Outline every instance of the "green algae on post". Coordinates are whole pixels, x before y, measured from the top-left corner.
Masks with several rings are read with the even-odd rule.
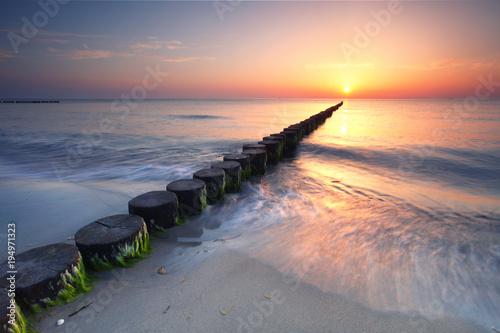
[[[179,215],[184,218],[194,215],[199,215],[207,205],[207,194],[206,185],[204,181],[197,179],[182,179],[171,182],[167,186],[167,190],[176,194],[179,205]]]
[[[280,150],[281,146],[281,142],[278,140],[264,140],[257,143],[264,146],[267,153],[267,157],[268,161],[274,162],[278,162],[281,157],[281,154],[282,150]]]
[[[239,163],[235,161],[224,161],[222,162],[218,162],[211,165],[211,168],[216,169],[220,169],[224,170],[225,176],[225,188],[227,192],[238,192],[241,188],[241,167]]]
[[[86,293],[92,289],[91,283],[96,279],[87,274],[84,266],[82,257],[76,246],[70,244],[56,243],[32,249],[22,253],[16,257],[16,263],[17,273],[15,297],[17,301],[16,317],[17,323],[9,328],[11,332],[29,332],[29,321],[21,313],[19,305],[33,313],[37,313],[48,310],[53,306],[62,305],[75,300],[81,295]],[[6,262],[0,266],[0,271],[5,272]]]
[[[80,256],[76,265],[60,274],[60,281],[56,283],[62,287],[55,298],[47,297],[40,300],[40,303],[36,303],[32,304],[25,301],[34,313],[39,313],[48,310],[54,306],[60,306],[73,301],[77,299],[77,298],[93,289],[91,283],[97,280],[97,278],[87,273],[81,256]],[[49,288],[53,288],[51,285]]]
[[[92,267],[97,270],[107,270],[116,268],[116,266],[131,267],[141,260],[148,257],[148,255],[152,253],[152,248],[149,244],[149,234],[146,228],[140,231],[131,244],[118,245],[115,252],[109,256],[99,257],[96,253],[90,260]]]
[[[225,188],[226,184],[225,179],[225,172],[223,169],[215,168],[208,168],[206,169],[201,169],[194,173],[193,178],[199,180],[204,181],[206,185],[207,195],[207,204],[214,204],[220,201],[225,194]]]
[[[242,169],[241,174],[243,179],[247,179],[251,178],[252,172],[251,166],[249,165],[246,169]]]
[[[144,220],[139,216],[127,214],[119,214],[100,219],[80,229],[75,236],[75,242],[83,256],[85,262],[89,263],[94,269],[99,270],[111,269],[118,265],[125,267],[129,267],[133,265],[138,261],[146,257],[151,251],[149,244],[149,234]]]
[[[228,154],[223,157],[223,161],[234,161],[239,163],[241,167],[241,175],[242,179],[248,179],[251,177],[250,156],[245,154]]]
[[[26,319],[16,301],[8,295],[15,296],[8,293],[7,290],[0,290],[0,310],[2,314],[0,318],[0,332],[19,333],[35,332],[29,328],[32,326],[30,320]]]
[[[267,154],[265,149],[247,149],[242,153],[250,156],[250,163],[252,172],[252,176],[253,175],[265,174],[267,166]]]

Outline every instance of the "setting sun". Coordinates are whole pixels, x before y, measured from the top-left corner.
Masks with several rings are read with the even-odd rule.
[[[344,90],[347,94],[350,90],[350,88],[349,87],[345,87]]]

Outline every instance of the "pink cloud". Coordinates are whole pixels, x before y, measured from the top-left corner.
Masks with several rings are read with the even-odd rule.
[[[49,38],[37,38],[36,40],[40,42],[47,43],[55,43],[64,44],[68,42],[68,40],[59,39]]]
[[[8,52],[2,51],[0,51],[0,61],[4,60],[3,59],[13,58],[16,57],[12,54]]]
[[[185,58],[164,58],[163,61],[166,62],[190,62],[199,59],[198,57],[187,57]]]
[[[437,61],[431,63],[430,67],[434,69],[442,68],[459,67],[466,65],[466,62],[465,62],[460,59],[446,59]]]
[[[186,47],[182,46],[182,42],[175,40],[169,41],[165,41],[151,40],[145,43],[137,43],[130,46],[132,48],[138,50],[147,49],[154,50],[164,48],[171,50],[175,49],[184,48]]]

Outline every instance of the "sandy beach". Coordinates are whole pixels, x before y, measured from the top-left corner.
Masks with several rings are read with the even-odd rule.
[[[49,332],[409,332],[487,332],[480,327],[456,320],[444,318],[431,320],[420,316],[375,311],[335,294],[324,292],[315,287],[302,282],[298,276],[280,272],[232,248],[239,238],[190,243],[176,241],[175,232],[171,236],[153,239],[154,253],[131,268],[118,268],[114,270],[98,273],[100,280],[95,283],[95,289],[73,302],[44,314],[34,329]],[[303,264],[303,276],[315,273]],[[60,326],[55,325],[60,318],[66,322]],[[88,307],[69,317],[73,313],[87,305]],[[163,267],[166,274],[157,273]]]

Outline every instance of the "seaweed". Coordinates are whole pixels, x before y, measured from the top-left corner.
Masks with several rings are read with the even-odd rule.
[[[226,188],[226,178],[225,175],[222,179],[222,185],[220,186],[215,182],[210,181],[206,183],[207,191],[207,202],[210,204],[215,204],[221,200],[222,198],[226,193],[225,186]],[[206,203],[203,208],[203,210],[206,206]],[[203,202],[202,205],[203,207]]]
[[[63,305],[67,303],[72,302],[77,299],[82,295],[87,293],[94,288],[90,284],[98,279],[96,277],[86,272],[82,257],[80,255],[75,265],[61,273],[59,281],[57,283],[57,287],[61,287],[55,298],[47,297],[40,300],[40,303],[36,303],[32,304],[25,300],[24,301],[32,312],[36,314],[49,310],[53,307]],[[48,288],[55,289],[52,285]]]
[[[275,153],[267,152],[267,155],[270,161],[275,161],[277,162],[283,155],[283,146],[281,143],[278,147],[277,151]]]
[[[113,248],[114,250],[110,256],[101,256],[97,253],[92,256],[89,261],[92,268],[97,271],[114,269],[116,266],[131,267],[141,260],[147,257],[152,252],[152,248],[149,243],[149,234],[147,230],[147,227],[144,223],[144,227],[139,232],[131,244],[121,244]]]
[[[242,173],[241,169],[238,174],[238,178],[236,182],[234,182],[230,176],[226,175],[225,176],[225,183],[226,183],[225,187],[226,191],[231,193],[238,192],[239,192],[241,188],[241,183]]]
[[[251,178],[252,172],[250,164],[246,169],[242,169],[241,172],[241,178],[243,179],[247,179]]]
[[[206,208],[207,204],[207,199],[208,193],[206,188],[205,186],[202,190],[200,199],[201,203],[201,210],[204,210]]]
[[[14,302],[15,306],[14,312],[15,318],[14,324],[10,324],[9,322],[3,327],[4,331],[8,333],[35,333],[35,332],[31,327],[33,326],[32,321],[26,318],[23,314],[18,304]]]

